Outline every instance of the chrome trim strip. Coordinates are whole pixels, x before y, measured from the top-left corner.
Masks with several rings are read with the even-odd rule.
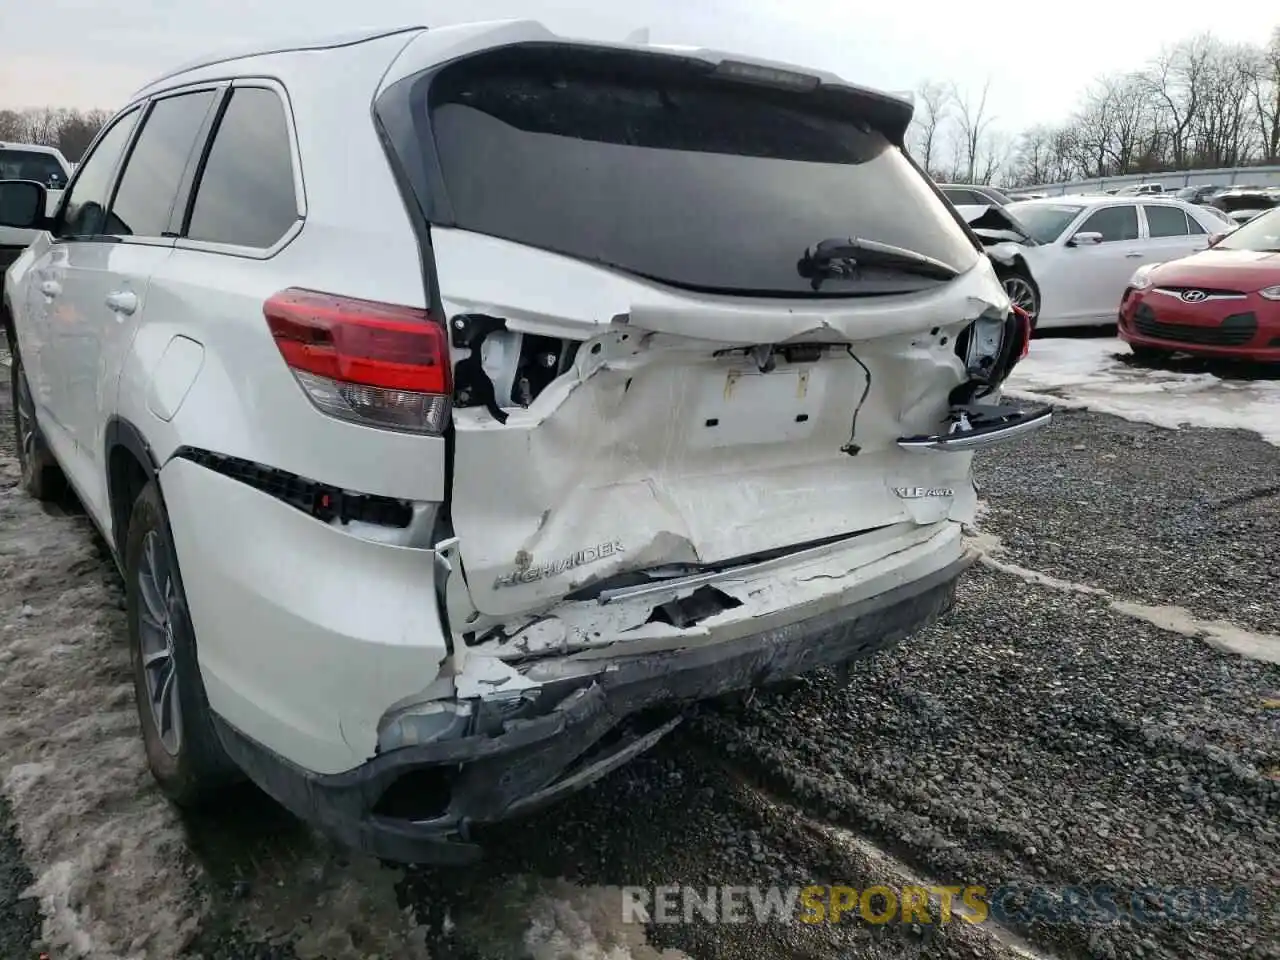
[[[1244,300],[1249,296],[1245,293],[1215,293],[1207,294],[1204,299],[1192,302],[1183,300],[1181,295],[1183,291],[1174,290],[1160,287],[1153,287],[1152,292],[1172,297],[1186,303],[1202,303],[1219,300]]]
[[[908,452],[966,452],[1013,441],[1048,425],[1052,421],[1053,410],[1045,410],[1002,427],[985,431],[973,430],[916,439],[901,439],[897,441],[899,448]]]

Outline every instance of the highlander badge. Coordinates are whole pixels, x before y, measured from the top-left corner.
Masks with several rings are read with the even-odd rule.
[[[527,563],[511,573],[500,576],[495,580],[494,589],[536,582],[558,574],[623,552],[621,541],[615,540],[581,550],[567,557],[547,563],[538,565]],[[522,557],[517,557],[518,564]]]

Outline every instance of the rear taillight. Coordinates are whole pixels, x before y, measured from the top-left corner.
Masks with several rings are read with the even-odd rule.
[[[442,433],[448,421],[452,383],[445,328],[424,310],[292,288],[273,295],[264,305],[264,315],[282,356],[313,405],[329,415],[370,426],[424,433]]]

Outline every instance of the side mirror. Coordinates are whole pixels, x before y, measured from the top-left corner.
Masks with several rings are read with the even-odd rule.
[[[1103,241],[1103,235],[1099,232],[1086,231],[1075,234],[1068,242],[1067,246],[1084,246],[1101,244]]]
[[[1208,247],[1213,247],[1220,243],[1228,234],[1225,232],[1219,232],[1210,235],[1208,238]]]
[[[46,222],[47,189],[36,181],[12,180],[0,182],[0,226],[21,229],[42,229]]]

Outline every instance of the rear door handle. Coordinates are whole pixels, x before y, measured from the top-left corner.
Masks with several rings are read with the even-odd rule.
[[[61,286],[58,282],[51,280],[45,280],[40,285],[40,290],[43,295],[48,298],[53,298],[57,296],[61,293]]]
[[[1125,254],[1125,258],[1139,258],[1143,256],[1143,253],[1138,251],[1133,251]]]
[[[126,315],[132,315],[138,307],[138,297],[133,291],[114,291],[106,296],[106,305],[114,312]]]

